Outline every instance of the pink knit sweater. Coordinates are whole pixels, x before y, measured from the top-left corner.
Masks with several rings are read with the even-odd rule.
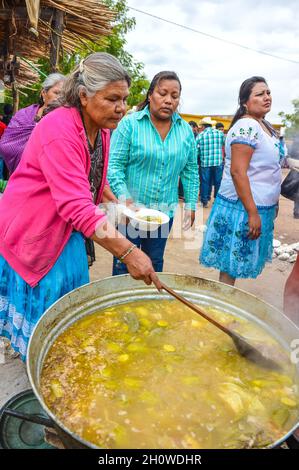
[[[0,201],[0,252],[10,265],[30,286],[34,287],[50,271],[69,239],[73,228],[88,237],[92,236],[98,226],[106,220],[105,214],[101,212],[93,202],[88,179],[90,167],[90,159],[86,137],[81,118],[77,109],[63,107],[51,112],[40,121],[32,132],[21,159],[19,166],[10,179],[4,194]],[[110,131],[102,128],[103,158],[104,162],[102,183],[99,189],[97,204],[100,201],[106,181],[110,135]]]

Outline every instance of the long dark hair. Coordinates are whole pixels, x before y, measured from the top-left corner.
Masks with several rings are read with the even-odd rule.
[[[239,104],[239,108],[237,110],[231,123],[230,128],[241,118],[247,113],[247,111],[245,105],[249,98],[253,88],[257,83],[262,83],[260,82],[267,84],[265,78],[258,76],[253,76],[253,77],[246,79],[241,85],[239,92],[239,96],[238,100]]]
[[[163,80],[174,80],[178,82],[179,83],[180,91],[181,93],[182,87],[180,80],[178,76],[175,72],[169,71],[162,71],[155,75],[150,84],[150,86],[147,92],[145,100],[142,102],[137,106],[137,110],[140,111],[144,109],[149,103],[149,98],[152,94],[156,86]]]

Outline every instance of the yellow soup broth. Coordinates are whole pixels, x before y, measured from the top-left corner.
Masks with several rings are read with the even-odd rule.
[[[281,437],[297,422],[299,405],[298,386],[294,367],[288,364],[282,372],[270,371],[252,363],[238,354],[230,338],[191,310],[176,301],[162,300],[133,302],[108,308],[86,317],[73,324],[55,341],[46,358],[41,376],[41,390],[46,403],[53,412],[70,430],[99,447],[108,448],[240,448],[267,446]],[[274,341],[262,330],[248,321],[208,307],[208,312],[221,323],[227,325],[236,324],[239,332],[270,343]]]

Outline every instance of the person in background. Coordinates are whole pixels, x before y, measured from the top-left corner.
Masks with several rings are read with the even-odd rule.
[[[215,126],[216,130],[220,131],[224,133],[224,124],[220,122],[217,122]]]
[[[199,129],[198,124],[194,121],[189,121],[188,124],[189,124],[191,128],[195,139],[196,139],[199,132]],[[178,189],[179,199],[183,201],[184,201],[184,195],[183,186],[180,178],[179,180],[179,184]]]
[[[223,170],[223,150],[225,142],[224,133],[212,128],[212,126],[215,122],[208,118],[203,118],[201,124],[204,129],[198,136],[196,141],[198,152],[198,157],[200,161],[200,168],[201,184],[200,199],[204,208],[207,208],[211,197],[213,183],[214,185],[214,197],[216,198],[221,182]]]
[[[115,230],[99,207],[107,182],[106,178],[108,162],[110,134],[109,129],[115,129],[126,112],[126,100],[129,93],[130,77],[116,58],[107,53],[93,53],[79,63],[65,81],[62,94],[56,108],[44,117],[34,129],[26,146],[20,163],[10,179],[0,202],[0,335],[9,338],[13,349],[26,359],[27,346],[32,330],[44,311],[63,295],[89,282],[88,266],[83,234],[105,248],[126,265],[131,276],[148,284],[154,283],[158,289],[162,287],[149,259],[143,252]]]
[[[279,138],[279,143],[280,161],[281,167],[284,168],[288,167],[287,162],[288,150],[286,145],[285,140],[283,135],[280,135]]]
[[[281,181],[281,170],[279,162],[279,152],[278,139],[275,131],[265,119],[266,114],[270,112],[272,100],[271,93],[266,81],[263,77],[251,77],[242,83],[239,93],[239,107],[234,117],[229,131],[226,138],[226,155],[224,173],[220,188],[209,218],[200,257],[200,261],[203,265],[219,269],[220,274],[219,280],[234,286],[236,278],[256,278],[262,271],[266,262],[272,262],[274,222],[280,193]]]
[[[195,140],[191,128],[176,112],[180,101],[181,93],[181,83],[176,72],[162,71],[155,76],[151,83],[144,102],[139,106],[139,111],[123,118],[118,127],[112,134],[110,157],[108,173],[108,180],[112,190],[118,199],[124,200],[127,205],[135,207],[141,205],[164,212],[170,217],[169,224],[162,225],[158,230],[151,232],[141,232],[133,230],[131,224],[119,226],[119,230],[144,251],[152,261],[155,271],[159,272],[163,271],[163,259],[167,239],[173,223],[173,219],[178,200],[178,182],[181,177],[184,191],[185,203],[185,215],[183,225],[186,230],[194,223],[199,188]],[[113,268],[113,275],[123,274],[127,272],[126,266],[114,257]]]
[[[194,121],[189,121],[188,123],[190,126],[193,132],[194,136],[195,140],[196,139],[198,134],[199,134],[199,128],[198,124]]]
[[[299,173],[299,133],[296,133],[293,137],[292,142],[288,156],[290,158],[287,158],[288,166],[292,172],[293,169]],[[295,195],[294,200],[293,216],[295,219],[299,219],[299,186]]]
[[[297,258],[292,270],[286,282],[284,290],[284,312],[295,324],[299,326],[299,257],[297,254]],[[298,437],[299,439],[299,432]]]
[[[31,105],[18,111],[12,118],[0,141],[0,154],[6,165],[10,174],[14,172],[19,163],[26,144],[31,134],[37,123],[41,118],[46,107],[58,98],[65,78],[61,73],[53,73],[48,76],[43,83],[39,103]]]
[[[220,122],[217,122],[215,126],[216,130],[223,133],[224,135],[224,124]],[[223,167],[224,169],[225,153],[225,146],[224,144],[222,148],[223,163]],[[216,190],[216,182],[214,179],[213,182],[215,190]],[[214,191],[214,197],[215,199],[217,195]]]
[[[4,105],[3,109],[3,113],[2,122],[7,126],[9,124],[13,114],[13,109],[12,105],[7,103],[7,104]]]
[[[297,255],[297,258],[292,270],[286,282],[284,290],[283,309],[284,313],[299,327],[299,255]],[[299,443],[299,428],[293,433],[293,437],[298,447]]]
[[[0,140],[4,132],[7,127],[7,125],[1,121],[0,122]]]

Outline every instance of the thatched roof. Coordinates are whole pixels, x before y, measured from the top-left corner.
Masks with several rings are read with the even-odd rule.
[[[115,12],[108,8],[102,1],[94,0],[0,0],[0,78],[9,84],[9,73],[3,69],[10,66],[13,57],[17,55],[16,74],[16,80],[19,85],[24,85],[36,82],[37,74],[29,65],[19,58],[22,57],[34,63],[40,58],[49,57],[53,35],[53,16],[57,10],[64,13],[63,22],[64,26],[61,45],[62,51],[70,53],[87,40],[97,42],[110,33],[113,21],[115,17]]]

